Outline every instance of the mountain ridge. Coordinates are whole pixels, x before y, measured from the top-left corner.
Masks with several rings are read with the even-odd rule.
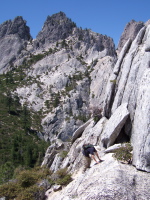
[[[6,97],[17,97],[21,106],[26,106],[31,112],[36,113],[39,118],[38,125],[33,123],[27,130],[27,134],[31,134],[29,130],[34,132],[42,139],[50,143],[41,166],[46,166],[54,172],[62,168],[67,167],[68,171],[72,173],[78,171],[82,168],[82,157],[81,148],[83,143],[90,142],[99,147],[103,152],[119,143],[129,142],[133,148],[132,165],[138,170],[143,170],[143,178],[145,173],[150,172],[149,145],[150,128],[149,130],[150,90],[149,86],[150,76],[149,66],[150,60],[149,51],[150,47],[149,44],[150,26],[148,22],[144,24],[140,22],[131,21],[126,27],[124,32],[121,37],[119,49],[115,49],[114,43],[112,38],[95,33],[88,29],[83,30],[75,25],[63,12],[48,17],[42,29],[39,33],[36,39],[32,40],[25,26],[25,22],[21,17],[17,18],[14,33],[13,35],[10,30],[11,21],[0,25],[0,32],[2,36],[0,39],[0,69],[2,82],[10,80],[12,88],[7,83],[5,89],[9,91],[2,91],[2,95]],[[134,189],[134,183],[135,175],[139,181],[142,174],[134,171],[129,182],[132,192]],[[64,150],[68,152],[66,157],[62,158],[59,153]],[[102,197],[106,200],[109,195],[109,190],[105,191]],[[147,198],[147,194],[142,187],[142,198]],[[83,184],[83,190],[73,194],[79,200],[77,196],[85,190]],[[26,36],[22,37],[22,31],[20,31],[21,23]],[[110,198],[114,198],[115,195],[112,187]],[[119,189],[117,189],[116,199],[120,199]],[[114,172],[114,181],[120,175]],[[138,199],[138,195],[133,192],[131,196]],[[115,161],[109,154],[109,158],[114,165]],[[107,169],[106,162],[102,162],[102,166]],[[95,169],[87,171],[87,177]],[[89,198],[99,198],[90,194]],[[2,27],[8,25],[8,31]],[[82,199],[88,199],[88,197],[83,195]],[[62,199],[66,197],[64,189],[64,197],[62,194]],[[67,191],[68,200],[70,198]],[[117,180],[114,184],[118,185]],[[31,121],[35,118],[31,117]],[[145,177],[143,181],[145,185]]]

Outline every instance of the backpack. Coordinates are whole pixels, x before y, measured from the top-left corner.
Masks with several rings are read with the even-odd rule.
[[[89,148],[94,147],[94,145],[93,145],[89,143],[90,144],[84,144],[83,147],[84,151],[85,150]]]

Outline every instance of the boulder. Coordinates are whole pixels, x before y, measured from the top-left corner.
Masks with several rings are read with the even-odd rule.
[[[57,143],[50,145],[46,151],[44,159],[42,163],[42,166],[48,166],[48,167],[52,165],[50,164],[52,164],[56,154],[57,154],[57,148],[59,148],[59,145],[61,148],[62,144],[61,142],[61,145],[58,144],[58,146],[55,144]]]
[[[110,118],[107,122],[101,136],[101,141],[104,147],[107,148],[112,145],[113,145],[120,132],[126,121],[129,115],[129,112],[127,108],[127,103],[125,103],[123,104],[117,108],[113,115]]]
[[[85,129],[90,123],[92,120],[91,118],[90,120],[89,120],[77,129],[73,134],[72,139],[72,144],[77,138],[81,137],[82,134]]]
[[[104,153],[113,153],[115,150],[121,148],[119,147],[124,147],[126,145],[119,143],[121,144],[113,144],[115,145],[108,147],[105,151],[104,149]]]

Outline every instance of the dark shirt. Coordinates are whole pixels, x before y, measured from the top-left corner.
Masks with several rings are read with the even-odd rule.
[[[84,156],[89,157],[89,154],[94,155],[94,152],[96,152],[96,149],[93,147],[89,147],[91,148],[84,149],[82,153],[83,153]]]

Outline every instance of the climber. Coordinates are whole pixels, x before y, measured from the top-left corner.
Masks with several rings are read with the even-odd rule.
[[[84,156],[84,167],[83,171],[84,171],[88,168],[90,168],[91,161],[91,157],[96,163],[94,164],[98,164],[102,161],[99,156],[97,151],[94,146],[95,145],[89,144],[84,144],[82,147],[83,151],[82,152]],[[99,160],[98,162],[97,159],[96,161],[95,154]]]

